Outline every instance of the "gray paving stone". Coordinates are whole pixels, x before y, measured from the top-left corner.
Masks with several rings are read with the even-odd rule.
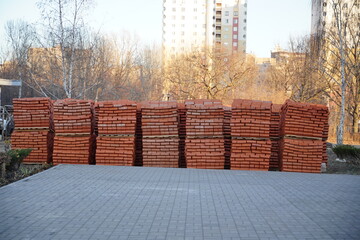
[[[360,239],[360,176],[292,173],[186,169],[146,168],[128,167],[59,165],[48,170],[4,187],[0,188],[0,239],[223,239]]]

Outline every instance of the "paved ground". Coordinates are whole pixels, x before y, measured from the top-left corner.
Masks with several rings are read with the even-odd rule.
[[[360,176],[270,172],[150,168],[128,167],[90,166],[60,165],[49,170],[4,187],[0,188],[0,239],[287,239],[360,239]]]

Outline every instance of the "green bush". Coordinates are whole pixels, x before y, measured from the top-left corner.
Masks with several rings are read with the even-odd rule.
[[[29,155],[32,150],[33,149],[12,149],[7,152],[7,154],[10,158],[10,162],[6,165],[7,170],[12,171],[16,171],[19,167],[23,160]]]
[[[339,145],[335,147],[334,146],[333,150],[337,157],[341,159],[347,159],[351,161],[359,162],[360,160],[360,149],[350,145]]]

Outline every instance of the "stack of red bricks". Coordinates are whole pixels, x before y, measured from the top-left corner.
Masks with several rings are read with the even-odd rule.
[[[96,165],[111,165],[134,166],[135,150],[136,113],[137,107],[136,102],[125,100],[121,100],[119,101],[110,101],[100,102],[96,104],[96,110],[98,118],[98,135],[96,143],[97,144],[96,155]]]
[[[178,107],[179,127],[179,167],[182,168],[186,168],[186,161],[185,150],[186,130],[186,111],[185,104],[179,102]]]
[[[220,169],[224,169],[225,165],[225,159],[224,136],[223,130],[224,118],[224,110],[221,101],[215,100],[191,100],[185,101],[186,111],[186,130],[185,153],[188,168]]]
[[[252,170],[257,170],[268,171],[271,152],[270,130],[271,112],[272,102],[267,102],[238,99],[233,101],[232,108],[231,128],[232,140],[231,163],[231,169]]]
[[[328,137],[329,125],[328,120],[326,120],[324,126],[323,134],[322,138],[323,144],[323,158],[322,163],[323,163],[327,164],[328,160],[327,149],[327,141]],[[328,109],[327,110],[328,112]]]
[[[24,98],[20,99],[13,99],[14,111],[15,130],[11,136],[12,149],[21,149],[28,148],[32,149],[31,153],[24,159],[24,163],[42,163],[46,162],[50,163],[52,160],[53,140],[52,101],[48,98]]]
[[[232,115],[230,106],[224,106],[224,122],[223,126],[224,138],[225,158],[225,169],[230,169],[231,148],[231,117]]]
[[[64,163],[68,164],[94,164],[95,162],[96,135],[94,133],[95,124],[94,115],[94,102],[86,100],[65,99],[63,100],[59,100],[54,103],[54,120],[55,134],[54,143],[53,164],[60,164]]]
[[[274,104],[272,105],[271,114],[270,131],[271,147],[271,155],[269,165],[269,170],[279,170],[279,154],[280,128],[280,116],[281,104]]]
[[[299,103],[287,100],[281,109],[281,126],[280,131],[282,138],[280,145],[280,163],[281,171],[302,172],[310,172],[319,173],[321,170],[321,164],[323,160],[323,138],[325,125],[328,119],[328,110],[326,106],[313,104]]]
[[[137,166],[142,166],[143,164],[143,157],[142,147],[143,149],[142,140],[142,119],[141,108],[141,104],[138,103],[137,105],[136,114],[136,121],[135,140],[135,158],[134,165]]]
[[[143,166],[160,167],[179,167],[179,144],[178,121],[178,110],[176,102],[162,102],[150,101],[141,103],[142,125],[142,137],[143,135],[142,144],[143,145],[142,154]]]

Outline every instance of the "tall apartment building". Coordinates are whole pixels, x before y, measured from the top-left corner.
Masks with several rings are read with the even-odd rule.
[[[163,0],[163,57],[173,57],[180,53],[207,48],[230,53],[235,52],[245,52],[246,48],[246,31],[247,9],[247,0]]]
[[[360,0],[312,0],[312,8],[311,31],[311,35],[316,36],[322,35],[324,31],[334,27],[336,27],[334,9],[334,4],[341,4],[341,17],[348,18],[351,13],[351,15],[355,14],[355,20],[357,17],[357,25],[360,21]],[[348,24],[356,24],[356,22],[351,22]]]

